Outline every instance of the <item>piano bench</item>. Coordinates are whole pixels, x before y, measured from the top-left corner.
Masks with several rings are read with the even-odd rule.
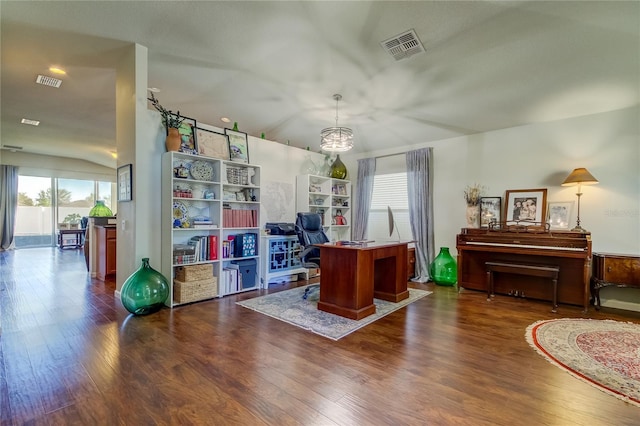
[[[491,300],[494,295],[494,284],[493,275],[497,272],[548,278],[552,280],[553,288],[552,303],[552,312],[557,313],[557,285],[559,270],[559,266],[547,265],[537,265],[508,262],[487,261],[485,263],[487,278],[487,300]]]

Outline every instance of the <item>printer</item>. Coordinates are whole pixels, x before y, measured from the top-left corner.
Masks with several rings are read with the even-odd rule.
[[[294,223],[277,222],[267,222],[265,225],[265,229],[268,230],[270,235],[296,235]]]

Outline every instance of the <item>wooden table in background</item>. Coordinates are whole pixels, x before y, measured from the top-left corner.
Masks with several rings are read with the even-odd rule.
[[[398,302],[409,297],[409,292],[407,288],[407,242],[369,243],[355,245],[343,245],[339,243],[329,243],[320,245],[321,272],[320,293],[318,309],[352,319],[358,320],[375,313],[374,297],[378,299],[394,302]]]
[[[85,230],[83,229],[59,229],[58,232],[58,244],[60,249],[69,248],[78,248],[82,247]],[[74,237],[65,239],[65,236],[70,236]]]

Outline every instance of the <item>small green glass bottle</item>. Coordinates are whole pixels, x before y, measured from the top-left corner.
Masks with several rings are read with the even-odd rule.
[[[127,310],[135,315],[145,315],[153,313],[161,309],[169,294],[169,286],[168,282],[164,276],[149,265],[149,258],[143,258],[141,267],[126,279],[122,287],[121,292],[121,300],[124,306]]]
[[[457,282],[457,264],[455,260],[451,255],[448,247],[441,247],[439,253],[431,264],[430,267],[430,277],[437,285],[446,286],[454,286]]]

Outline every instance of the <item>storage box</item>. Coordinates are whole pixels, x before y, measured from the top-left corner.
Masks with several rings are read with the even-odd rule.
[[[213,264],[198,264],[200,265],[179,266],[175,268],[175,279],[184,282],[196,281],[203,280],[207,280],[213,277]]]
[[[239,271],[242,277],[242,288],[244,289],[251,288],[256,286],[256,274],[257,264],[256,259],[249,259],[245,260],[241,260],[230,262],[239,266]]]
[[[175,303],[189,303],[215,297],[218,293],[218,285],[216,276],[205,280],[201,280],[184,282],[179,280],[174,280],[174,292],[173,297]]]
[[[253,233],[245,233],[243,234],[237,234],[235,235],[233,247],[234,247],[234,257],[242,257],[255,256],[257,253],[257,234]]]

